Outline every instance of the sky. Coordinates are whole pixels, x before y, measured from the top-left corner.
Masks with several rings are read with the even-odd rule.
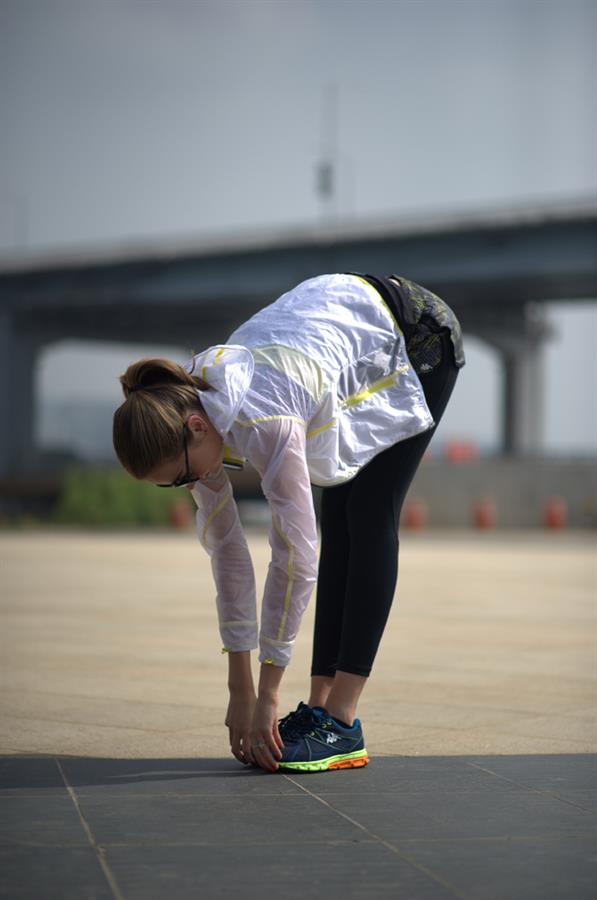
[[[353,219],[464,211],[597,196],[596,71],[597,3],[586,0],[539,2],[532,0],[415,0],[213,0],[0,0],[0,254],[112,246],[121,242],[211,234]],[[547,452],[597,452],[597,415],[589,400],[597,374],[597,302],[550,305],[554,335],[544,352],[546,414],[543,445]],[[45,348],[37,374],[41,402],[64,398],[121,401],[117,378],[129,362],[150,352],[184,359],[182,348],[98,345],[69,342]],[[468,360],[440,428],[443,436],[495,444],[499,427],[500,378],[498,361],[491,347],[464,333]],[[315,189],[315,167],[324,154],[332,154],[337,164],[337,197],[325,207]]]

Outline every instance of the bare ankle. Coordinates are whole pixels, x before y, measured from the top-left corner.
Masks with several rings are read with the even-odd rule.
[[[334,683],[329,695],[326,708],[330,715],[351,727],[356,716],[359,698],[367,680],[367,676],[362,676],[338,670],[335,677]]]
[[[327,698],[329,694],[329,691],[325,692],[312,692],[309,697],[308,704],[311,707],[321,707],[326,708]]]
[[[334,677],[324,676],[311,676],[311,690],[309,698],[308,705],[312,707],[325,707],[327,702],[328,697],[334,683]]]
[[[356,710],[345,709],[345,708],[336,706],[332,704],[328,704],[326,708],[328,713],[336,720],[347,725],[348,727],[352,727],[356,716]]]

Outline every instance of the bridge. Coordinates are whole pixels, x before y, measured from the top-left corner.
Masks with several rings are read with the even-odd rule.
[[[327,225],[182,241],[120,245],[97,252],[87,250],[0,258],[0,477],[25,472],[32,459],[36,359],[42,348],[65,338],[147,343],[178,344],[193,352],[225,339],[236,326],[296,283],[316,274],[338,271],[396,272],[422,284],[442,296],[458,314],[465,336],[473,334],[497,350],[502,364],[501,449],[507,455],[530,454],[539,451],[543,411],[541,351],[548,334],[545,303],[597,298],[597,199],[480,212]]]

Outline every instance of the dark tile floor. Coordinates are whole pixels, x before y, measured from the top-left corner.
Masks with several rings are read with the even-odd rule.
[[[375,900],[379,898],[497,900],[595,900],[597,893],[597,755],[382,757],[363,769],[299,775],[271,775],[222,759],[171,759],[123,760],[62,757],[0,757],[0,897],[12,900],[169,900],[273,897],[318,900]]]

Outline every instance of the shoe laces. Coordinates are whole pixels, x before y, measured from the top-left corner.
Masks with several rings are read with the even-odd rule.
[[[289,738],[299,736],[305,729],[308,724],[310,724],[314,717],[314,712],[312,708],[301,701],[296,709],[279,720],[279,728],[283,728],[285,736]]]

